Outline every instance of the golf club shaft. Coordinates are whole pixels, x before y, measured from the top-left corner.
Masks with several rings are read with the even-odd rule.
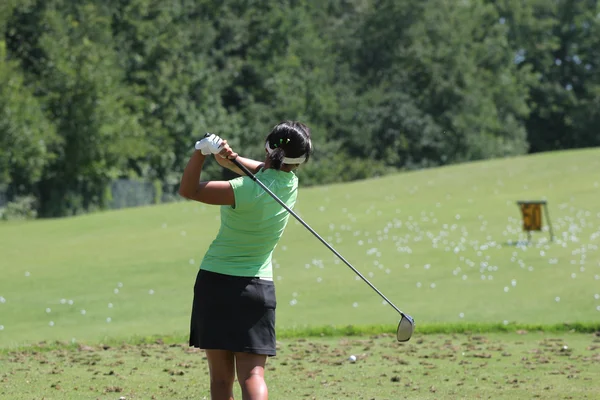
[[[264,190],[285,209],[293,216],[318,239],[341,260],[359,276],[366,283],[402,316],[406,315],[396,306],[364,276],[354,267],[338,252],[301,218],[280,199],[267,187],[259,180],[242,164],[236,159],[232,159],[231,161]]]

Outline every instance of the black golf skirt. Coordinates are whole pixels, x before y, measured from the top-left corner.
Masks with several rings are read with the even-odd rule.
[[[240,277],[199,270],[195,284],[191,320],[189,345],[195,347],[203,349],[228,350],[234,352],[244,352],[272,356],[276,355],[275,315],[276,303],[275,287],[272,281],[251,277]]]

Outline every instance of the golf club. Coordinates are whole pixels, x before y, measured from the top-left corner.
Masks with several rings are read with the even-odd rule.
[[[243,165],[236,159],[232,159],[231,161],[264,190],[285,209],[293,216],[318,239],[342,261],[351,269],[392,307],[401,315],[401,318],[398,325],[396,338],[400,342],[407,342],[411,337],[415,326],[413,318],[403,312],[395,305],[351,264],[325,240],[305,222],[292,210],[267,187],[259,180]]]

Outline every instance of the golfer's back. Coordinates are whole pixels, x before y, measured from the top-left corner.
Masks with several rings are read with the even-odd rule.
[[[238,276],[249,276],[272,277],[272,254],[287,224],[289,217],[289,213],[259,186],[248,177],[240,177],[230,181],[235,197],[235,207],[227,206],[221,206],[221,226],[217,236],[210,246],[199,268],[223,274]],[[298,179],[294,173],[268,169],[257,172],[256,177],[280,198],[288,207],[293,208],[297,197]]]

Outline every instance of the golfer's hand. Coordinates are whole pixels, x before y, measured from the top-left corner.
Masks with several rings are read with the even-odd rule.
[[[222,149],[224,141],[219,136],[212,134],[207,133],[205,137],[201,140],[196,142],[195,148],[200,151],[204,155],[214,154],[218,154]]]
[[[238,157],[238,154],[234,152],[228,144],[226,140],[223,140],[222,144],[221,145],[221,150],[218,154],[219,157],[230,160],[234,159]]]

